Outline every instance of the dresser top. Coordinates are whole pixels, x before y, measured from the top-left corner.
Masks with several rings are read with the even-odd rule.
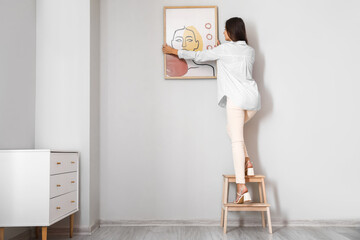
[[[10,149],[8,150],[0,150],[0,152],[55,152],[64,153],[62,152],[67,153],[79,153],[76,151],[63,151],[47,149]]]

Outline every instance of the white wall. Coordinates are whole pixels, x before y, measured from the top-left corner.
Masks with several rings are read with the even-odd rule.
[[[35,0],[0,0],[0,100],[0,149],[26,149],[34,147],[35,113],[35,30],[36,25],[35,18]],[[9,239],[29,229],[27,228],[5,228],[5,239]]]
[[[245,138],[250,156],[254,162],[255,173],[266,175],[267,193],[273,220],[278,223],[293,222],[297,220],[339,220],[359,219],[360,207],[357,203],[360,193],[355,191],[355,183],[359,182],[360,154],[357,146],[360,140],[360,113],[356,104],[360,99],[359,90],[360,40],[358,9],[360,5],[359,1],[294,1],[248,1],[198,1],[195,5],[217,5],[219,9],[219,25],[220,41],[224,43],[223,30],[225,21],[230,17],[239,16],[245,20],[250,43],[256,50],[255,78],[262,96],[262,110],[246,125]],[[163,0],[145,1],[127,1],[103,0],[101,4],[101,188],[100,215],[103,223],[120,220],[177,220],[213,219],[219,221],[223,173],[234,173],[230,141],[226,132],[226,111],[216,105],[216,80],[164,80],[161,46],[163,39],[163,5],[194,5],[194,1],[167,1]],[[230,213],[229,218],[253,217],[260,220],[258,213]],[[248,184],[255,200],[257,196],[257,186]],[[233,186],[231,196],[235,197]]]
[[[0,3],[0,96],[0,149],[31,148],[34,146],[34,131],[35,109],[35,0],[21,0],[17,1],[5,0],[1,0]]]
[[[35,148],[48,148],[58,150],[74,150],[80,152],[80,211],[75,216],[75,226],[82,231],[88,232],[99,217],[96,208],[98,204],[99,192],[96,183],[98,176],[98,141],[93,138],[98,131],[97,108],[92,108],[92,104],[96,104],[98,97],[98,71],[96,67],[98,60],[91,59],[92,56],[97,57],[96,50],[90,51],[90,47],[97,49],[98,39],[91,40],[92,27],[90,20],[91,16],[89,0],[74,1],[70,0],[37,0],[36,6],[37,14],[36,71],[37,75],[36,90],[36,113]],[[65,220],[54,225],[53,227],[68,226]],[[95,70],[91,70],[90,66],[95,67]],[[92,86],[96,88],[91,90]]]

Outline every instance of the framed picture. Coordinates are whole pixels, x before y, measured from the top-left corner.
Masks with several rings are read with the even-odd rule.
[[[182,7],[164,6],[164,42],[176,49],[181,49],[194,51],[198,51],[215,48],[218,38],[218,27],[217,6],[180,6]],[[191,60],[179,59],[176,55],[164,54],[164,71],[165,79],[193,79],[216,78],[217,74],[217,70],[216,61],[202,62],[201,63]]]

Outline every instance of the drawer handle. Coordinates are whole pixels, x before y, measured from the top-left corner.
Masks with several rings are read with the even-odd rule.
[[[75,183],[75,181],[71,181],[71,183]]]
[[[71,203],[75,203],[75,201],[71,201]]]
[[[59,184],[57,184],[57,187],[61,187],[61,185]]]
[[[62,209],[60,207],[56,207],[56,209]]]
[[[62,162],[57,162],[57,165],[60,165],[61,163]]]
[[[75,162],[73,161],[70,162],[73,164],[75,164]]]

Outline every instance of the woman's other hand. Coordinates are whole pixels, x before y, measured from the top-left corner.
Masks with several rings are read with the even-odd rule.
[[[178,50],[171,47],[165,43],[163,46],[162,50],[164,54],[170,54],[177,55]]]
[[[217,40],[216,47],[220,45],[221,44],[219,40]]]

